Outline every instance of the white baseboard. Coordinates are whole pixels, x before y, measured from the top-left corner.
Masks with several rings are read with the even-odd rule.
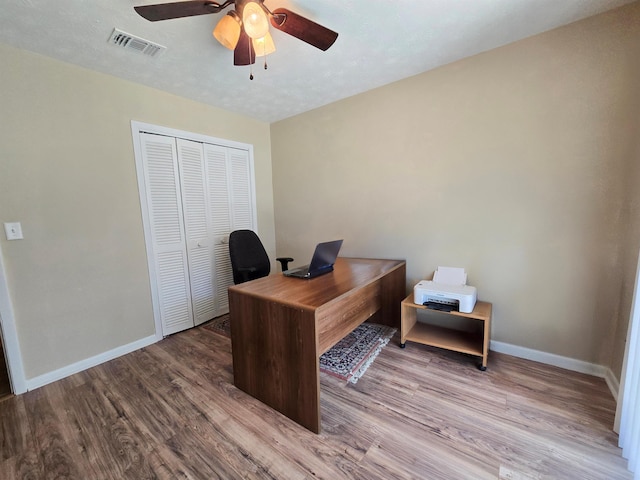
[[[618,400],[619,388],[620,387],[619,382],[610,368],[606,368],[605,374],[604,378],[616,402],[616,404]]]
[[[36,377],[26,380],[26,384],[27,390],[33,390],[66,377],[103,363],[152,344],[158,341],[156,335],[153,335],[102,353]]]
[[[604,378],[613,396],[617,400],[619,386],[618,382],[610,368],[600,365],[558,355],[492,340],[490,343],[490,349],[496,352],[503,353],[517,357],[535,361],[569,370]]]

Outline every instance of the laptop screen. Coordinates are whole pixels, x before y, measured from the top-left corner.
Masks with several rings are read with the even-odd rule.
[[[342,244],[344,240],[334,240],[336,241],[325,242],[318,244],[314,252],[313,257],[309,266],[309,272],[312,272],[333,266],[335,262]]]

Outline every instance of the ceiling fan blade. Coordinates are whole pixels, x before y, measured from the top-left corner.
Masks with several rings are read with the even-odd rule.
[[[331,47],[338,37],[338,33],[284,8],[278,8],[273,11],[273,16],[270,17],[271,23],[274,27],[324,51]]]
[[[138,6],[134,7],[135,11],[144,18],[150,21],[156,21],[201,15],[217,13],[233,1],[222,4],[208,0],[199,0],[195,1],[185,1],[169,3]]]
[[[234,50],[234,65],[238,66],[254,64],[256,57],[254,48],[251,39],[244,31],[242,28],[238,42]]]

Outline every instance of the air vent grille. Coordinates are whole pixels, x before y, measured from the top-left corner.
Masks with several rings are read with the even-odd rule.
[[[114,29],[108,41],[112,45],[137,52],[149,56],[155,57],[161,54],[167,48],[163,46],[114,28]]]

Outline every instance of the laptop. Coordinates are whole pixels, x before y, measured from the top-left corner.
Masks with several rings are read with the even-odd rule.
[[[335,262],[342,244],[344,240],[336,240],[334,241],[319,243],[316,247],[310,264],[283,272],[284,276],[309,279],[333,271],[333,266]]]

